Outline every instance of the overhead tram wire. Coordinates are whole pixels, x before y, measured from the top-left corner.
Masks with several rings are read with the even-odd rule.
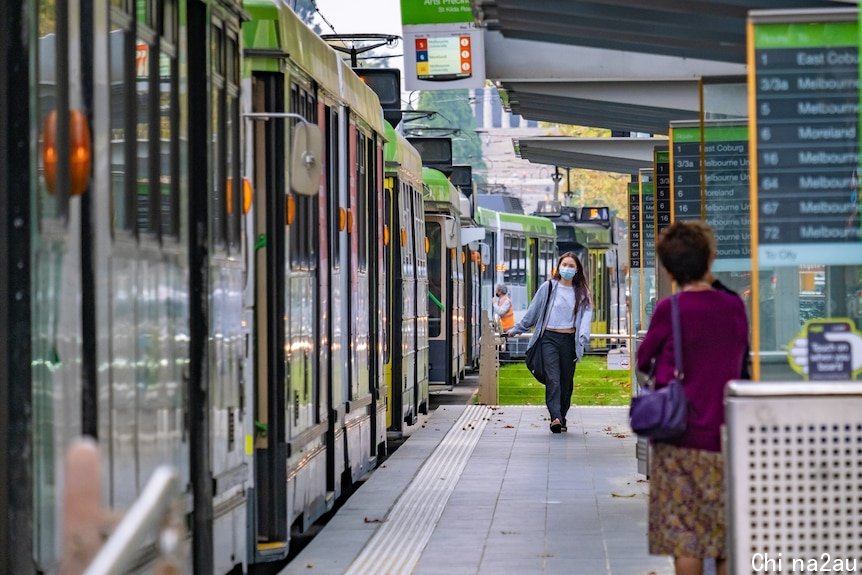
[[[333,25],[329,21],[322,13],[317,5],[316,0],[311,0],[313,6],[316,14],[318,14],[325,24],[332,30],[333,34],[338,34]]]

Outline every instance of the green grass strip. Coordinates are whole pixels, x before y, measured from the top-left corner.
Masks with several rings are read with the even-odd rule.
[[[581,406],[629,406],[631,395],[628,371],[609,371],[606,367],[606,358],[602,356],[586,356],[577,366],[574,382],[573,404]],[[534,379],[523,362],[500,365],[499,376],[499,405],[545,405],[544,386]]]

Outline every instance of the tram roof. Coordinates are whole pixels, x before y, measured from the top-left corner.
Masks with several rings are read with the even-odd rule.
[[[504,229],[519,229],[527,232],[550,236],[555,236],[556,230],[554,223],[549,219],[544,217],[510,213],[506,212],[499,212],[478,206],[477,205],[475,218],[478,224],[485,226],[498,226]]]
[[[383,116],[377,96],[341,59],[337,52],[296,16],[286,3],[275,0],[245,0],[243,6],[252,18],[243,24],[243,38],[247,65],[255,70],[280,72],[284,58],[288,58],[321,87],[332,96],[342,100],[377,133],[384,134]]]
[[[636,174],[640,168],[651,168],[653,164],[653,153],[656,146],[666,145],[668,140],[663,137],[625,137],[601,138],[552,137],[535,137],[514,139],[516,155],[535,163],[630,174]]]
[[[387,142],[384,147],[385,168],[387,172],[394,171],[400,168],[404,172],[415,187],[421,188],[422,182],[422,164],[421,157],[418,152],[405,137],[397,132],[389,122],[384,122]]]
[[[424,184],[428,187],[429,193],[426,199],[428,201],[449,204],[454,211],[458,212],[460,208],[459,192],[443,173],[433,168],[422,167],[422,177]]]
[[[316,34],[304,24],[286,4],[273,0],[246,0],[242,6],[250,14],[251,20],[243,23],[243,37],[246,54],[253,68],[276,72],[281,70],[282,58],[288,57],[327,91],[334,95],[340,94],[340,84],[338,67],[339,61],[338,55]]]

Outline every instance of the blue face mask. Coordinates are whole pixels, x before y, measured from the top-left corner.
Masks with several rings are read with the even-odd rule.
[[[572,280],[575,276],[577,272],[575,268],[562,267],[559,271],[561,278],[567,280]]]

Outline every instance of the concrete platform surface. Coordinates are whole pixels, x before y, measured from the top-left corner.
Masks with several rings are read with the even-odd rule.
[[[390,457],[344,505],[332,520],[284,570],[285,574],[413,574],[417,575],[504,574],[664,575],[674,572],[669,558],[648,556],[646,538],[648,482],[636,473],[635,438],[627,427],[627,408],[571,408],[568,433],[556,435],[549,433],[546,409],[538,407],[443,406]]]

